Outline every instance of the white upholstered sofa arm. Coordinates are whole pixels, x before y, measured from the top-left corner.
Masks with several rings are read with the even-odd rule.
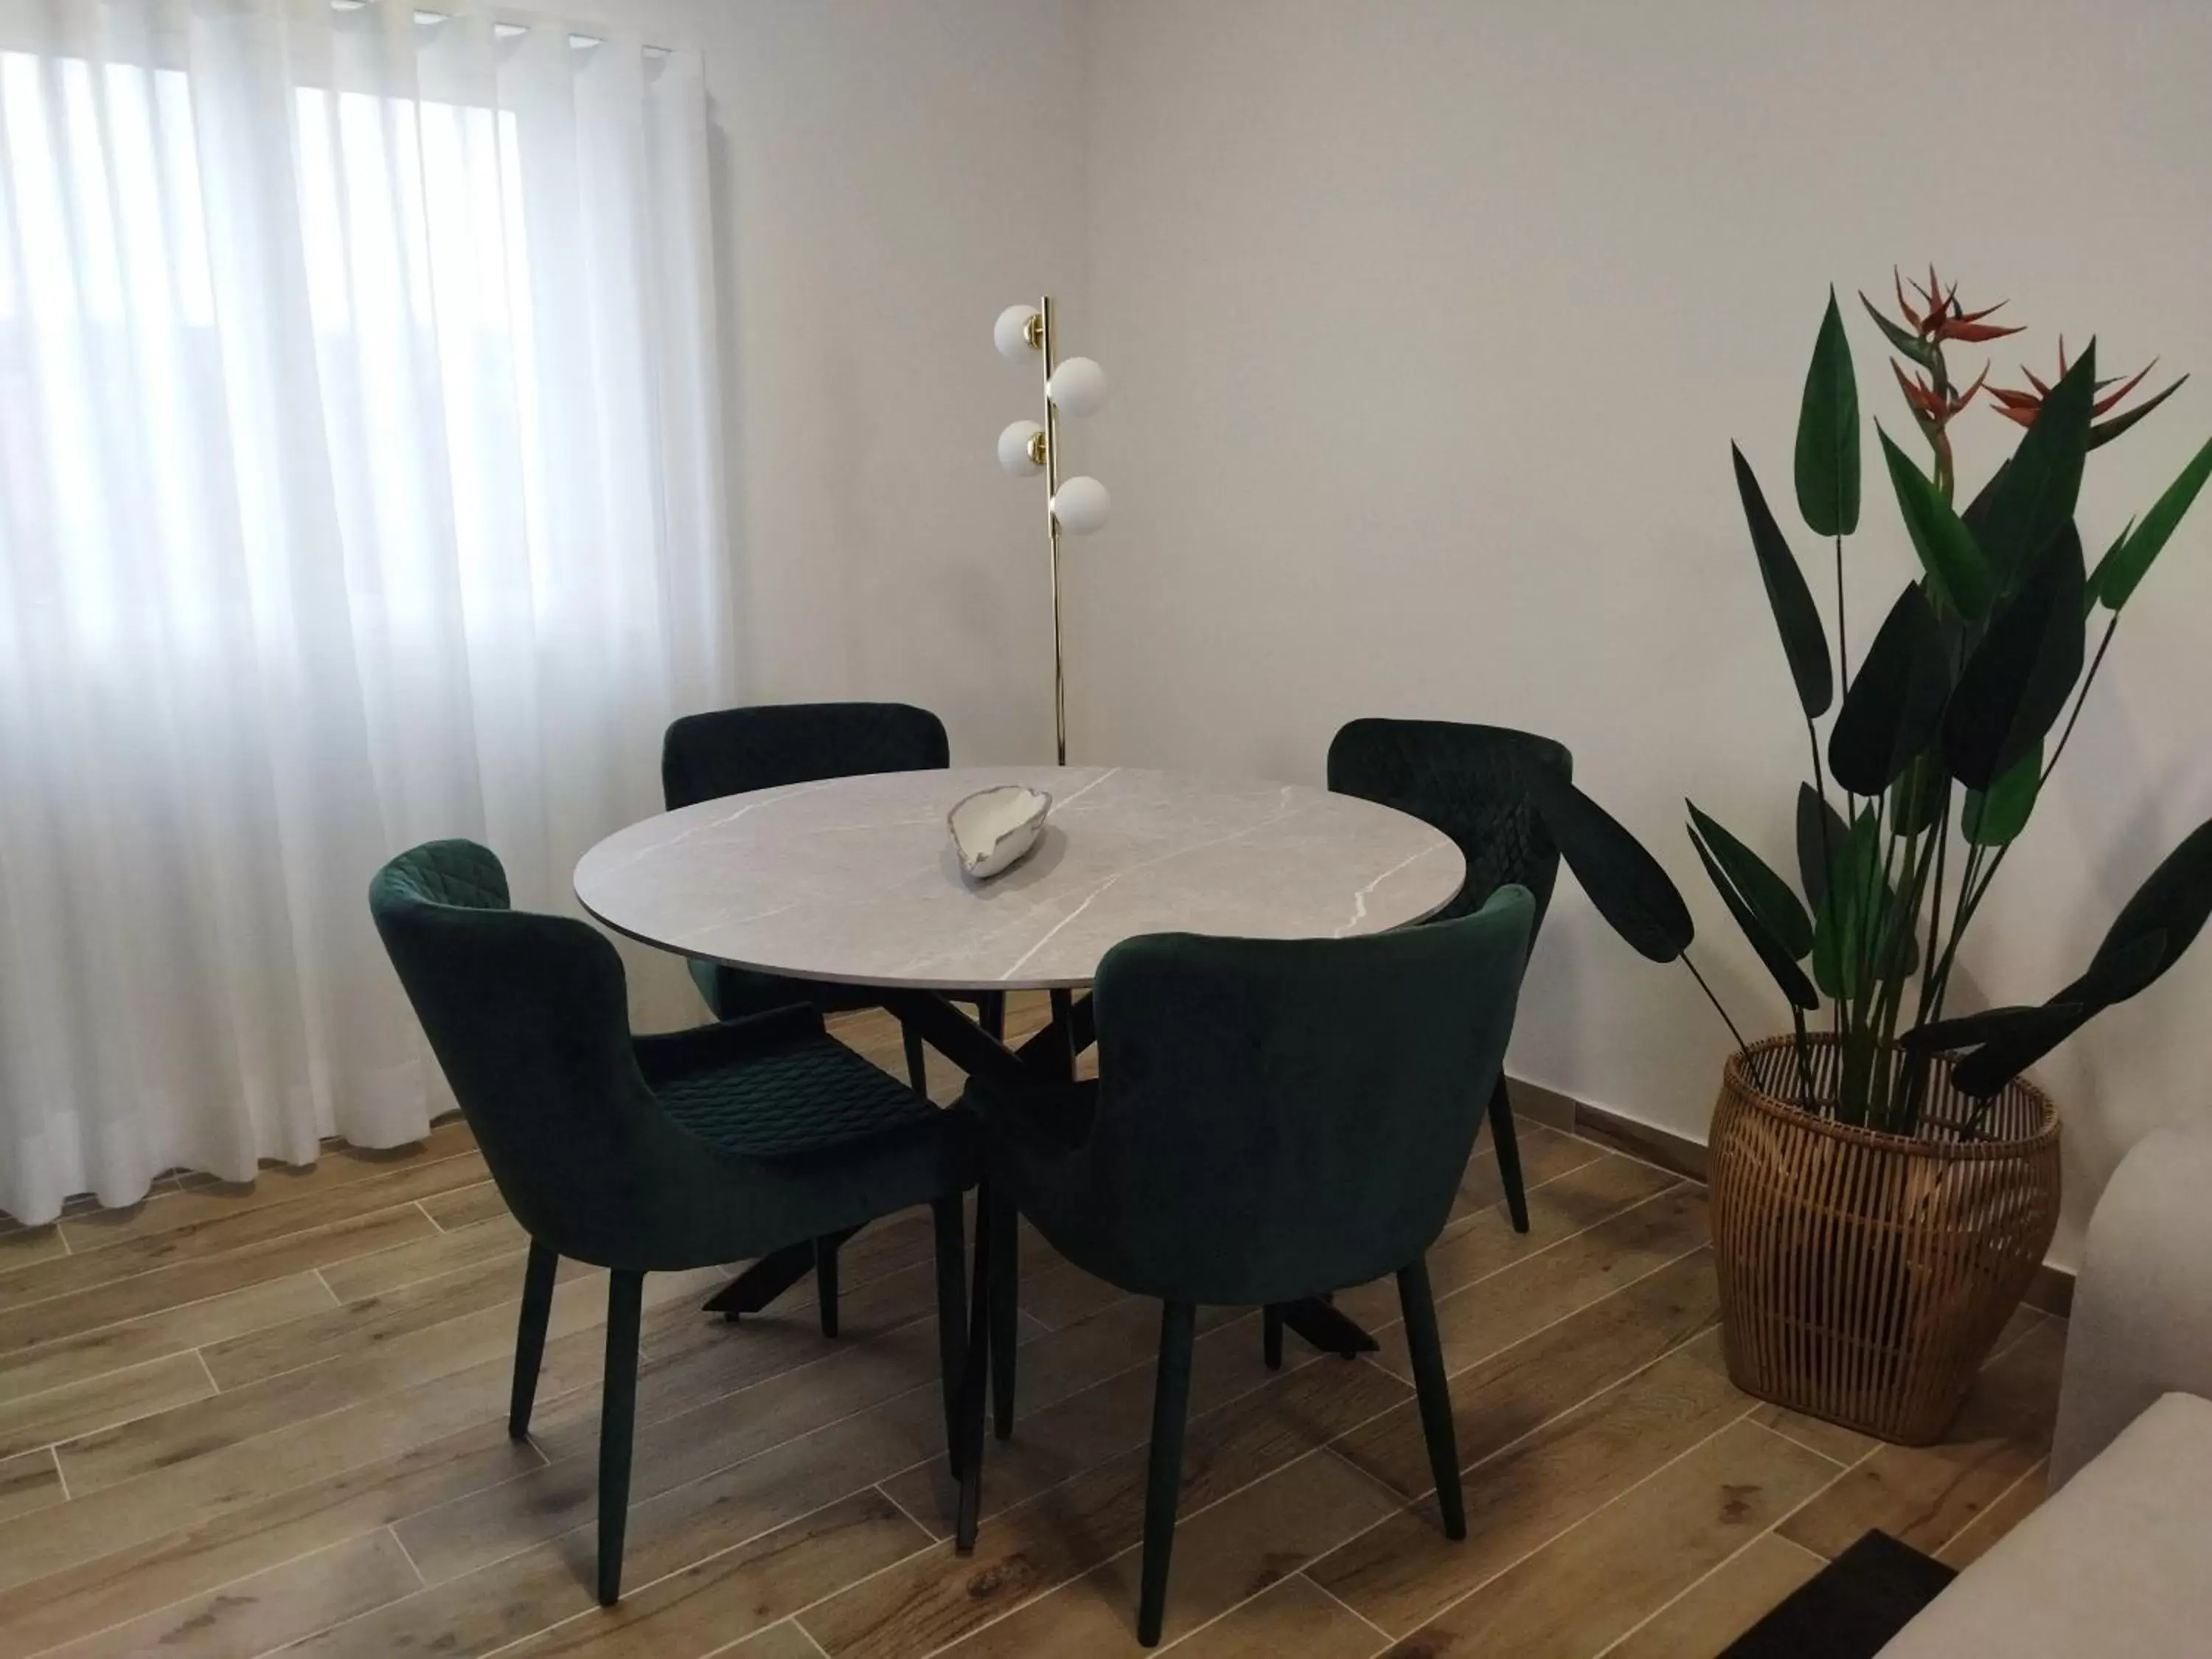
[[[2176,1391],[2212,1397],[2212,1131],[2165,1128],[2148,1135],[2126,1156],[2093,1213],[2072,1308],[2049,1479],[2055,1492],[2162,1395]]]

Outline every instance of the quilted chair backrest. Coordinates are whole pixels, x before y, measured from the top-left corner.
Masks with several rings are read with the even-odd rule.
[[[703,800],[761,789],[867,774],[943,769],[949,764],[949,744],[942,721],[929,711],[901,703],[837,702],[740,708],[682,717],[672,724],[665,737],[662,766],[665,803],[671,811]]]
[[[623,1266],[667,1188],[661,1172],[682,1155],[679,1135],[647,1091],[630,1047],[623,969],[611,944],[583,921],[511,909],[504,870],[489,849],[465,840],[429,842],[396,857],[373,878],[369,902],[377,929],[502,1195],[528,1234],[568,1256]]]
[[[1506,887],[1472,917],[1353,939],[1268,941],[1159,934],[1126,941],[1106,955],[1096,987],[1102,1090],[1088,1148],[1093,1202],[1127,1217],[1115,1283],[1171,1299],[1244,1304],[1278,1301],[1392,1273],[1426,1249],[1446,1222],[1504,1054],[1524,964],[1534,902],[1523,889]]]
[[[1565,780],[1572,776],[1572,757],[1566,747],[1551,739],[1510,728],[1432,720],[1361,719],[1344,726],[1332,742],[1328,758],[1328,788],[1389,805],[1428,823],[1453,838],[1466,860],[1467,875],[1461,891],[1436,920],[1446,920],[1473,913],[1498,889],[1512,884],[1528,889],[1535,902],[1531,936],[1541,925],[1556,880],[1559,855],[1528,797],[1524,780],[1528,768],[1542,768]]]

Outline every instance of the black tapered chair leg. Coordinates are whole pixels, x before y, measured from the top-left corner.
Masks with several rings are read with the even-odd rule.
[[[1272,1370],[1280,1370],[1283,1361],[1283,1342],[1284,1320],[1280,1307],[1277,1304],[1269,1304],[1263,1310],[1263,1359],[1267,1368]]]
[[[989,1348],[988,1300],[993,1273],[993,1230],[988,1220],[993,1200],[988,1187],[978,1187],[978,1211],[966,1352],[961,1368],[958,1469],[959,1489],[956,1520],[956,1553],[972,1554],[978,1524],[984,1439],[985,1382]]]
[[[618,1269],[611,1275],[599,1454],[598,1594],[601,1605],[613,1607],[619,1598],[631,1468],[643,1273]]]
[[[992,1232],[992,1272],[989,1304],[991,1384],[995,1436],[1001,1440],[1011,1438],[1014,1420],[1018,1326],[1018,1214],[1012,1201],[1000,1195],[993,1200],[989,1221]]]
[[[1396,1273],[1403,1320],[1415,1380],[1419,1410],[1446,1535],[1451,1540],[1463,1540],[1467,1534],[1462,1491],[1449,1388],[1425,1259],[1418,1257]]]
[[[1506,1081],[1502,1072],[1494,1088],[1488,1110],[1495,1152],[1512,1224],[1516,1232],[1525,1234],[1530,1231],[1526,1193],[1518,1150],[1516,1132]]]
[[[982,993],[978,1004],[979,1022],[985,1033],[995,1040],[1004,1042],[1005,1033],[1006,994],[1002,992]]]
[[[519,1323],[508,1428],[511,1437],[520,1440],[527,1437],[540,1370],[559,1256],[551,1248],[533,1241],[529,1249]]]
[[[962,1474],[961,1441],[963,1356],[967,1342],[966,1318],[964,1222],[961,1199],[955,1196],[935,1200],[932,1206],[935,1249],[937,1307],[941,1377],[948,1462],[952,1477],[957,1481]]]
[[[1182,1445],[1188,1408],[1194,1334],[1195,1306],[1188,1303],[1164,1303],[1146,1498],[1138,1636],[1142,1645],[1155,1646],[1160,1638],[1180,1486]]]
[[[839,1333],[839,1297],[838,1252],[842,1240],[835,1236],[826,1236],[815,1240],[815,1267],[817,1281],[817,1307],[822,1333],[825,1338],[836,1338]]]
[[[903,1042],[909,1083],[915,1092],[927,1096],[928,1091],[926,1050],[922,1037],[914,1027],[902,1025]]]

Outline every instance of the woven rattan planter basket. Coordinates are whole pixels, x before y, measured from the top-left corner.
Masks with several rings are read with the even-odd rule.
[[[1753,1395],[1892,1441],[1923,1445],[1940,1437],[1954,1417],[1978,1370],[2028,1287],[2054,1233],[2060,1195],[2058,1124],[2051,1100],[2032,1085],[2017,1080],[1989,1105],[1971,1139],[1962,1132],[1981,1109],[1950,1087],[1948,1060],[1936,1060],[1921,1131],[1911,1139],[1853,1127],[1807,1112],[1790,1038],[1758,1042],[1728,1060],[1711,1133],[1709,1167],[1713,1231],[1728,1368],[1737,1386]],[[1814,1097],[1833,1098],[1838,1049],[1832,1037],[1812,1037]]]

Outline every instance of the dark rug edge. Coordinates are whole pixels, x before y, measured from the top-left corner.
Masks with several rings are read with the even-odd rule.
[[[1954,1580],[1956,1571],[1883,1532],[1871,1529],[1723,1650],[1718,1659],[1871,1659]]]

